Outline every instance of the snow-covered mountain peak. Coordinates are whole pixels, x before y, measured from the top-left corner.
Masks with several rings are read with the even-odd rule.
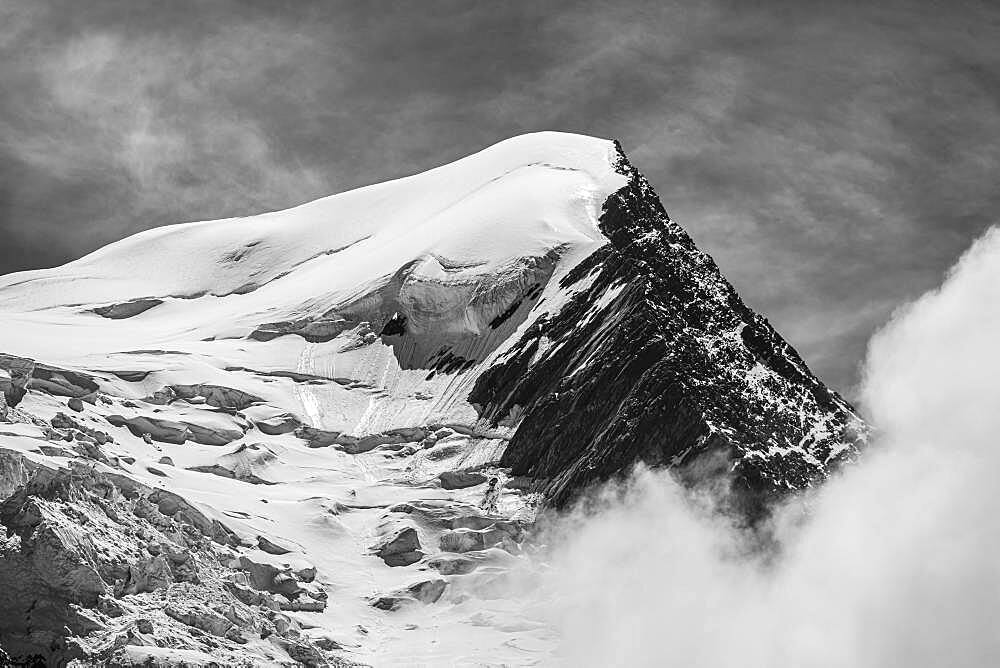
[[[746,307],[714,263],[668,215],[650,185],[612,142],[566,133],[519,136],[437,169],[259,216],[170,226],[136,234],[62,267],[0,277],[0,390],[12,409],[0,404],[0,504],[0,520],[21,542],[0,544],[0,607],[26,612],[0,619],[0,633],[16,651],[40,653],[51,662],[78,655],[120,666],[143,663],[325,665],[346,659],[383,664],[546,663],[553,636],[514,602],[497,595],[541,504],[566,504],[594,483],[625,473],[637,462],[673,468],[688,480],[724,477],[752,517],[775,495],[811,485],[858,451],[867,429],[847,403],[823,385],[766,320]]]
[[[471,156],[427,172],[319,199],[287,210],[247,217],[167,226],[142,232],[59,268],[11,275],[0,281],[0,308],[29,310],[101,301],[122,301],[144,298],[192,299],[199,296],[262,293],[241,301],[240,310],[268,307],[301,296],[336,295],[420,257],[437,257],[452,266],[481,266],[489,272],[518,257],[538,256],[563,244],[587,244],[601,237],[596,224],[602,202],[625,181],[614,169],[615,149],[611,142],[572,134],[545,132],[508,139]]]

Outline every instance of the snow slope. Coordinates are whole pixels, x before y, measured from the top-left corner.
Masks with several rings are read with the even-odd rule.
[[[426,371],[403,372],[385,345],[340,352],[360,334],[352,325],[334,341],[312,344],[298,337],[266,343],[244,341],[260,324],[347,314],[350,325],[366,321],[377,334],[394,312],[405,311],[412,329],[434,332],[433,348],[443,338],[463,340],[482,357],[498,344],[488,323],[512,304],[530,280],[566,268],[604,241],[596,225],[602,203],[624,180],[613,168],[614,146],[609,142],[570,134],[540,133],[508,140],[462,160],[422,174],[329,197],[288,210],[245,218],[175,225],[142,232],[57,269],[19,273],[0,278],[0,310],[8,324],[0,336],[0,351],[98,370],[123,365],[162,370],[163,355],[121,358],[122,352],[141,349],[175,350],[212,366],[294,370],[364,383],[389,393],[382,398],[331,389],[331,398],[346,406],[323,419],[326,427],[366,432],[470,413],[451,403],[447,377],[425,382]],[[163,303],[130,318],[112,320],[93,314],[93,308],[144,299],[162,299]],[[418,393],[435,396],[414,418],[370,405]],[[310,397],[299,410],[316,412]],[[428,358],[436,349],[418,352]]]
[[[574,135],[541,132],[508,140],[467,158],[421,174],[328,197],[287,210],[250,217],[167,226],[142,232],[59,268],[13,274],[0,279],[0,303],[5,311],[28,311],[154,297],[184,300],[207,296],[235,298],[228,301],[206,300],[225,313],[280,312],[330,307],[387,278],[383,271],[422,259],[422,277],[445,280],[448,266],[469,267],[463,278],[499,272],[516,257],[540,256],[564,243],[583,247],[601,239],[595,221],[603,200],[625,182],[613,168],[614,147],[610,142]]]

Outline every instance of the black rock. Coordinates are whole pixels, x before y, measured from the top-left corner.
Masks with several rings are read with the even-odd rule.
[[[572,294],[565,306],[536,320],[503,360],[479,377],[469,399],[494,424],[519,416],[518,426],[500,462],[516,476],[529,476],[556,506],[569,502],[589,485],[629,471],[635,462],[674,467],[695,481],[716,472],[731,476],[732,487],[753,508],[776,492],[803,488],[826,475],[834,465],[853,456],[866,439],[867,427],[846,401],[815,378],[797,352],[764,319],[746,306],[709,256],[699,250],[685,231],[670,219],[652,188],[621,153],[617,168],[629,181],[605,202],[599,225],[609,241],[561,279],[561,287]]]
[[[372,548],[375,555],[379,557],[388,565],[392,567],[408,566],[422,559],[424,554],[421,550],[421,546],[417,532],[413,527],[405,527],[395,531],[387,536],[377,545]]]
[[[461,489],[476,486],[485,483],[489,479],[486,475],[477,472],[459,471],[449,471],[442,473],[438,476],[443,489],[450,490]]]

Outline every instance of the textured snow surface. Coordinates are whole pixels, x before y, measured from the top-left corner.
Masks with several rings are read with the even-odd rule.
[[[559,308],[558,278],[605,241],[596,224],[602,203],[626,181],[615,169],[615,146],[607,141],[559,132],[521,136],[429,172],[317,200],[288,210],[244,218],[182,224],[142,232],[59,268],[0,276],[0,350],[85,375],[98,385],[102,400],[86,404],[78,419],[115,437],[104,449],[127,474],[153,487],[173,490],[231,528],[250,546],[261,536],[292,550],[279,558],[245,546],[256,559],[311,562],[329,596],[326,611],[293,614],[334,637],[351,659],[381,665],[446,665],[521,664],[541,660],[553,642],[546,629],[524,623],[516,603],[485,594],[502,563],[516,557],[495,547],[475,551],[483,566],[470,575],[452,576],[441,601],[388,613],[371,606],[369,598],[439,576],[424,563],[392,568],[370,554],[370,547],[407,516],[387,510],[394,504],[445,501],[446,507],[516,519],[531,516],[531,499],[512,489],[494,495],[488,485],[446,490],[436,477],[442,472],[481,468],[488,478],[504,476],[491,467],[503,450],[507,430],[478,424],[476,411],[465,400],[477,376],[545,308]],[[0,447],[64,467],[69,458],[42,452],[46,436],[37,424],[5,427]],[[189,430],[183,443],[142,439],[122,421],[167,420]],[[66,408],[65,397],[31,391],[18,409],[45,421]],[[438,556],[440,529],[420,524],[417,529],[425,553]],[[261,430],[284,421],[315,429],[269,435]]]
[[[354,303],[357,322],[368,321],[376,333],[395,310],[379,293],[400,273],[404,285],[393,292],[408,309],[411,327],[419,327],[421,318],[457,337],[490,333],[489,322],[513,302],[523,282],[554,267],[533,267],[555,253],[559,266],[569,266],[603,241],[595,221],[605,198],[625,181],[611,166],[614,148],[611,142],[570,134],[542,133],[513,138],[457,162],[418,175],[325,198],[289,210],[245,218],[174,225],[137,234],[59,268],[14,274],[0,278],[0,309],[6,323],[0,341],[2,352],[89,368],[139,368],[157,372],[145,386],[185,376],[196,366],[199,382],[208,382],[221,368],[238,366],[261,371],[290,370],[364,383],[404,399],[420,392],[429,398],[418,411],[423,418],[469,413],[445,400],[453,377],[423,382],[427,371],[403,373],[385,345],[348,347],[350,341],[366,342],[353,326],[332,341],[313,344],[295,335],[266,342],[245,340],[260,324],[318,318]],[[296,394],[302,411],[315,411],[316,401],[339,404],[318,426],[363,432],[407,425],[407,416],[391,423],[365,423],[371,404],[387,398],[354,389],[329,388]],[[130,318],[114,319],[98,316],[93,309],[143,299],[164,302]],[[237,388],[253,382],[239,374],[223,383]],[[136,350],[175,351],[182,354],[135,354]],[[483,308],[468,308],[475,297]]]
[[[570,134],[540,133],[510,139],[467,158],[421,174],[328,197],[287,210],[244,218],[183,224],[152,229],[110,245],[61,268],[13,274],[0,279],[0,302],[6,310],[29,310],[149,297],[188,299],[210,294],[220,296],[257,287],[233,312],[292,306],[307,299],[335,304],[348,291],[384,278],[383,271],[419,258],[427,261],[425,277],[446,278],[448,266],[477,267],[473,274],[497,271],[513,258],[538,255],[563,243],[586,244],[599,238],[595,214],[608,194],[623,185],[623,177],[614,171],[610,159],[614,150],[611,142]]]

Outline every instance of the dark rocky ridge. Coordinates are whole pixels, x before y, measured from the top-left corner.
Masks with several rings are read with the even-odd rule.
[[[730,468],[733,487],[753,505],[776,492],[802,488],[825,476],[834,464],[855,455],[868,430],[850,405],[815,377],[795,350],[760,316],[746,306],[709,256],[698,250],[689,235],[670,218],[647,180],[631,165],[619,147],[618,169],[629,182],[605,202],[599,225],[609,241],[562,279],[561,287],[575,292],[561,311],[542,315],[500,362],[479,377],[469,399],[489,422],[520,422],[500,462],[516,475],[531,477],[555,506],[564,505],[589,485],[627,471],[635,462],[676,467],[699,478],[705,466]]]

